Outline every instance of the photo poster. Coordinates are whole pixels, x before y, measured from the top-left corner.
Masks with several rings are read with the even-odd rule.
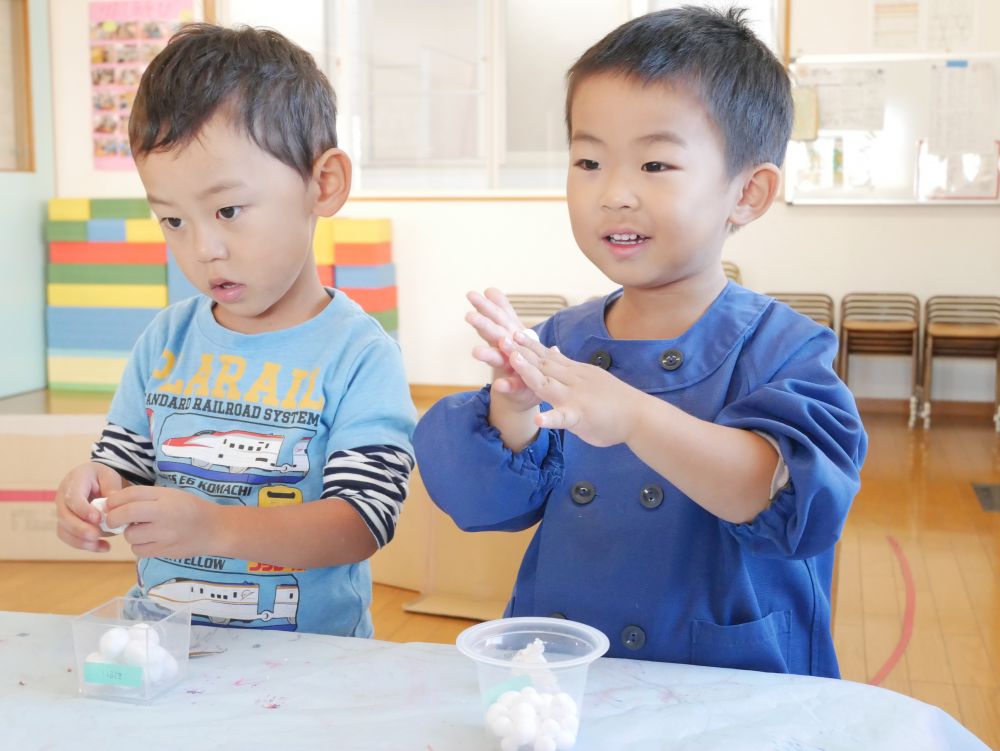
[[[95,169],[113,171],[130,170],[134,168],[128,141],[128,120],[141,75],[148,64],[165,45],[172,34],[183,24],[194,20],[193,0],[133,0],[95,1],[89,5],[89,31],[92,108],[92,142]]]

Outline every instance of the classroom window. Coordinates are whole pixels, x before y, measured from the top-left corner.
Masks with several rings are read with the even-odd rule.
[[[0,170],[11,171],[31,171],[33,167],[30,80],[27,11],[27,0],[0,0]]]
[[[274,27],[311,52],[332,81],[338,96],[338,137],[355,164],[354,186],[357,191],[445,193],[455,191],[562,192],[568,160],[564,116],[564,73],[584,50],[620,23],[645,12],[680,5],[693,0],[449,0],[304,0],[278,5],[262,0],[219,0],[218,21],[225,24],[243,23]],[[745,0],[755,31],[776,50],[776,0]],[[704,4],[725,7],[729,2],[704,0]]]

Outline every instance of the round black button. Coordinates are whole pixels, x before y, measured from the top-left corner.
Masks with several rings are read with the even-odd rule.
[[[654,484],[650,484],[643,487],[640,494],[640,501],[644,507],[651,509],[657,508],[663,502],[663,492],[661,488]]]
[[[627,649],[634,650],[642,649],[646,641],[646,636],[642,628],[633,624],[624,628],[621,634],[622,643]]]
[[[571,493],[572,500],[579,505],[584,505],[590,503],[596,495],[596,491],[592,483],[584,481],[576,483],[573,487]]]
[[[562,619],[566,619],[566,617],[564,613],[558,611],[554,611],[556,612],[550,613],[548,617],[553,618]]]
[[[597,350],[590,356],[589,360],[590,364],[594,365],[602,369],[607,370],[609,369],[612,363],[612,359],[609,353],[603,350]]]
[[[680,350],[674,349],[668,349],[663,352],[660,357],[660,362],[661,366],[664,370],[671,371],[678,369],[683,362],[684,358],[683,354]]]

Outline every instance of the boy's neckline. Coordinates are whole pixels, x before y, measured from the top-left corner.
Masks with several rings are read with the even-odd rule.
[[[329,297],[328,303],[317,313],[310,318],[290,326],[274,330],[252,333],[244,333],[229,328],[218,322],[213,311],[216,304],[211,298],[203,295],[199,296],[196,320],[204,335],[211,340],[219,344],[231,345],[238,342],[239,347],[272,346],[274,336],[288,336],[306,333],[313,328],[325,325],[326,320],[340,308],[346,300],[345,296],[336,293],[335,289],[323,287]]]
[[[624,288],[620,287],[609,294],[603,299],[599,313],[599,326],[601,335],[610,340],[619,341],[674,341],[685,336],[700,325],[710,314],[715,307],[728,295],[734,284],[731,280],[727,279],[725,285],[699,316],[684,330],[671,337],[646,337],[642,338],[622,337],[617,337],[612,334],[607,324],[607,315],[613,305],[621,299],[624,293]]]

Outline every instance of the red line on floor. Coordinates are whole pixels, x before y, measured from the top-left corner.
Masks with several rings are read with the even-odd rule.
[[[880,685],[895,667],[905,652],[913,632],[915,609],[915,589],[911,570],[906,555],[897,540],[891,536],[887,536],[887,540],[899,563],[905,589],[906,600],[901,632],[899,640],[894,650],[885,663],[868,683],[876,686]]]
[[[0,489],[0,502],[49,502],[54,500],[56,491],[52,490],[6,490]]]

